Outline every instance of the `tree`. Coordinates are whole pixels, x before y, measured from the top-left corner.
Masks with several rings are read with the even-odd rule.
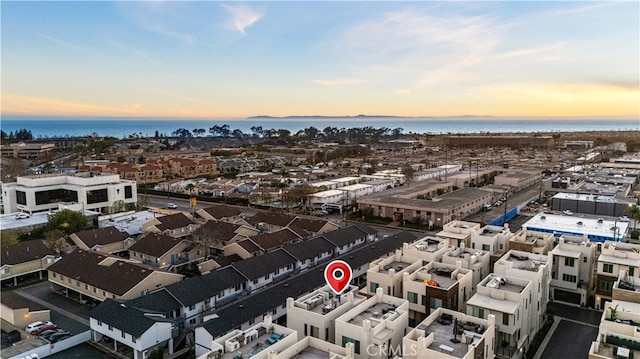
[[[186,185],[185,189],[188,190],[190,195],[191,195],[193,190],[195,189],[195,185],[192,183],[190,183]]]
[[[49,230],[55,230],[57,229],[62,231],[68,235],[85,229],[90,224],[86,216],[79,212],[67,209],[64,209],[50,216],[49,217],[48,226]]]
[[[632,220],[634,220],[634,225],[633,227],[634,231],[636,230],[637,222],[640,221],[640,206],[636,205],[631,205],[633,206],[629,207],[628,212],[629,213]]]
[[[56,253],[60,253],[60,252],[63,247],[65,243],[67,234],[63,231],[59,229],[54,229],[45,233],[46,241],[47,246]]]
[[[408,181],[412,179],[414,175],[415,171],[411,165],[405,164],[402,168],[401,170],[402,174],[406,177]]]

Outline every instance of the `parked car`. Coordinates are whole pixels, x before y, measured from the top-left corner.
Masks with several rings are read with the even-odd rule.
[[[572,211],[567,209],[568,210],[564,210],[563,213],[564,214],[568,216],[572,216],[573,214],[573,212]]]
[[[9,344],[12,344],[17,342],[21,340],[21,335],[19,331],[17,330],[12,330],[7,333],[7,340]]]
[[[15,215],[15,219],[25,219],[30,218],[30,215],[26,213],[18,213]]]
[[[53,330],[49,330],[40,334],[40,336],[42,339],[49,340],[51,336],[55,335],[56,334],[71,334],[67,331],[62,329],[57,329]]]
[[[51,325],[55,324],[49,321],[37,321],[30,324],[25,328],[25,332],[26,332],[33,335],[37,335],[38,333],[38,329],[43,326],[47,325]]]
[[[502,204],[503,203],[499,200],[495,202],[494,205],[495,206],[501,206]]]
[[[46,324],[48,325],[44,325],[35,330],[36,334],[39,335],[43,332],[49,330],[53,330],[57,329],[57,325],[55,324]],[[33,333],[34,332],[30,333],[33,334]]]
[[[58,333],[51,335],[48,339],[49,342],[51,343],[55,343],[59,341],[63,340],[70,337],[72,335],[68,332],[64,332],[66,333]]]
[[[620,216],[619,219],[620,222],[630,222],[630,218],[627,216]]]
[[[176,209],[179,207],[174,203],[168,203],[166,207],[169,209]]]

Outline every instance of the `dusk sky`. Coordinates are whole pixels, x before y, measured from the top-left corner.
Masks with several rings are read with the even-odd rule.
[[[583,1],[497,2],[475,1],[451,2],[185,2],[1,1],[1,77],[2,115],[240,118],[257,115],[373,115],[426,116],[487,115],[506,117],[548,117],[615,116],[634,118],[640,117],[640,5],[639,1],[595,2]]]

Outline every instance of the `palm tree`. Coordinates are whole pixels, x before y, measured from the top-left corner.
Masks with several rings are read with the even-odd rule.
[[[634,224],[633,227],[635,232],[636,230],[637,222],[640,221],[640,206],[636,205],[631,205],[633,206],[630,206],[628,210],[627,210],[630,215],[631,219],[634,220]]]

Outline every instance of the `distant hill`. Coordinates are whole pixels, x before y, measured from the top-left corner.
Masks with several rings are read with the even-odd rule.
[[[252,120],[257,119],[277,119],[281,120],[288,119],[369,119],[386,118],[409,119],[424,119],[428,118],[435,119],[480,118],[494,118],[494,116],[488,115],[472,115],[450,116],[406,116],[384,115],[370,115],[360,114],[358,115],[330,116],[320,115],[303,115],[281,116],[276,116],[262,115],[247,117],[246,119]]]

